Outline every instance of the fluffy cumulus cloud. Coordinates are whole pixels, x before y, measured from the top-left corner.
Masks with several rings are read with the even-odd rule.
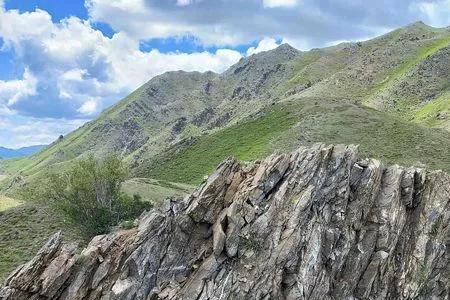
[[[247,49],[246,54],[249,55],[256,54],[264,51],[268,51],[273,49],[279,46],[279,45],[275,39],[271,38],[265,38],[261,40],[256,47],[251,47]]]
[[[10,106],[14,105],[17,102],[22,99],[35,94],[36,92],[37,79],[26,68],[22,79],[15,80],[5,81],[0,80],[0,99],[3,99],[3,105]]]
[[[89,20],[82,20],[76,17],[69,17],[55,24],[47,11],[37,9],[32,12],[20,12],[16,10],[6,10],[0,1],[0,39],[1,51],[13,51],[16,63],[24,66],[21,78],[10,80],[0,80],[0,117],[12,115],[28,117],[35,122],[40,119],[51,126],[41,126],[41,128],[52,128],[53,120],[82,120],[87,117],[93,117],[106,107],[112,104],[154,76],[171,70],[208,71],[222,72],[242,57],[239,52],[227,49],[220,49],[210,52],[185,53],[181,52],[163,53],[156,49],[149,51],[140,51],[140,40],[120,31],[109,38],[100,31],[93,28]],[[22,124],[15,124],[17,116],[2,124],[15,128],[24,128]],[[79,122],[69,122],[69,126],[61,127],[61,131],[66,130]],[[46,135],[34,134],[43,141],[49,141]],[[3,127],[1,137],[8,136]],[[37,139],[23,139],[31,143]],[[7,145],[7,140],[0,145]]]
[[[237,51],[222,49],[215,52],[190,53],[161,53],[156,49],[149,52],[139,51],[139,40],[131,37],[124,32],[119,32],[111,38],[104,36],[101,31],[93,29],[89,21],[73,17],[69,17],[56,24],[52,22],[51,17],[46,11],[40,10],[23,13],[13,10],[8,11],[0,7],[0,36],[4,42],[3,48],[13,49],[19,59],[26,67],[23,79],[8,81],[0,81],[0,103],[25,114],[40,117],[73,117],[78,115],[92,115],[134,89],[152,77],[170,70],[197,70],[202,71],[211,70],[220,72],[241,58]]]
[[[4,130],[0,135],[0,145],[19,140],[31,143],[37,139],[26,138],[10,128],[32,128],[31,124],[38,124],[43,131],[34,133],[42,141],[47,141],[66,130],[71,130],[83,120],[95,117],[99,112],[156,75],[172,70],[223,71],[242,57],[275,48],[281,42],[287,42],[302,50],[335,44],[340,41],[351,41],[369,38],[399,26],[421,19],[434,26],[447,26],[450,22],[450,0],[402,0],[398,1],[384,0],[377,1],[355,0],[127,0],[84,0],[89,18],[68,17],[56,23],[46,10],[21,11],[5,9],[4,0],[0,0],[0,52],[13,53],[18,72],[17,78],[0,79],[0,120],[4,126],[9,127],[9,134]],[[152,46],[152,41],[188,37],[192,37],[199,49],[213,49],[208,51],[184,52],[183,46],[178,51],[168,52]],[[114,33],[106,35],[94,25],[102,23],[109,25]],[[58,132],[52,129],[59,119],[66,125]],[[149,49],[143,50],[142,44],[150,45]],[[11,140],[4,136],[18,136]]]

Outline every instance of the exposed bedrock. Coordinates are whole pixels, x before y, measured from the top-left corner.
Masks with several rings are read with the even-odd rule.
[[[80,255],[75,255],[75,248],[62,243],[60,234],[55,234],[33,259],[12,273],[1,290],[0,299],[311,299],[449,299],[450,281],[449,220],[450,176],[440,171],[429,172],[416,168],[404,168],[397,165],[386,167],[376,160],[359,158],[356,146],[334,146],[316,145],[310,148],[301,148],[291,154],[275,154],[260,162],[244,164],[230,158],[224,161],[204,184],[185,199],[167,200],[161,207],[143,215],[135,228],[95,237]]]

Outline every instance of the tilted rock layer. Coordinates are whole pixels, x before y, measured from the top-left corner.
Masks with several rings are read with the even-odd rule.
[[[231,158],[223,162],[204,184],[184,200],[167,200],[161,208],[143,215],[135,228],[94,238],[80,256],[72,246],[63,245],[59,234],[55,235],[30,262],[20,267],[10,275],[0,293],[2,299],[321,299],[450,299],[450,263],[449,222],[450,176],[440,171],[428,172],[416,168],[384,167],[378,161],[359,158],[356,147],[317,145],[311,148],[302,148],[290,154],[274,155],[261,162],[246,166]]]

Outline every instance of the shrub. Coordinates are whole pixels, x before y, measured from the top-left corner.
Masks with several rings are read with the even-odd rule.
[[[47,199],[51,200],[55,207],[62,211],[67,217],[83,228],[88,237],[98,234],[106,233],[111,227],[119,224],[123,221],[133,219],[147,209],[151,208],[151,204],[147,202],[143,202],[138,195],[131,197],[121,192],[121,185],[127,175],[127,171],[121,160],[114,156],[110,156],[101,161],[95,160],[93,156],[89,156],[76,162],[66,172],[50,174],[46,192]]]

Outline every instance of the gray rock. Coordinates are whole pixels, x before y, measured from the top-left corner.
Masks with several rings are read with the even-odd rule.
[[[316,145],[310,148],[301,148],[290,154],[273,155],[248,167],[231,158],[224,161],[204,184],[185,199],[169,200],[159,209],[143,215],[135,228],[95,237],[79,257],[73,248],[62,244],[60,234],[56,234],[31,261],[14,271],[0,290],[0,299],[295,299],[449,299],[450,289],[450,229],[449,225],[450,176],[442,172],[396,166],[384,167],[379,161],[359,158],[356,146],[332,146]]]

